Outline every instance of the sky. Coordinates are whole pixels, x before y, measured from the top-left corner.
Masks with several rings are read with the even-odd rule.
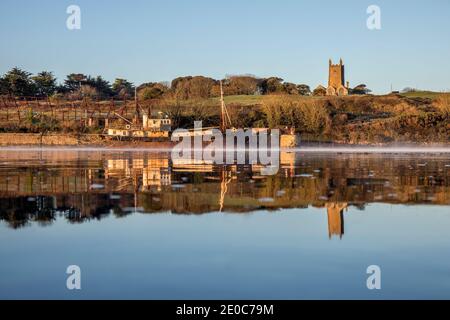
[[[125,78],[135,83],[170,81],[175,77],[189,75],[203,75],[218,79],[233,74],[251,74],[261,77],[278,76],[290,82],[307,84],[313,88],[320,84],[327,85],[329,58],[336,62],[342,57],[346,66],[346,78],[353,87],[363,82],[377,94],[409,87],[439,91],[450,90],[450,0],[419,1],[349,0],[336,1],[266,0],[170,0],[158,1],[131,0],[127,1],[85,0],[0,0],[0,74],[4,73],[16,66],[33,73],[45,70],[52,71],[61,82],[69,73],[85,73],[93,76],[100,75],[111,82],[116,78]],[[67,15],[66,10],[69,5],[78,5],[81,10],[81,30],[69,30],[66,26]],[[366,23],[369,16],[366,11],[369,5],[378,5],[381,10],[381,30],[368,30]]]

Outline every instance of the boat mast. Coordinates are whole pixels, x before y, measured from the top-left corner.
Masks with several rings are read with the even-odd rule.
[[[220,130],[225,133],[227,129],[227,122],[231,127],[232,125],[231,119],[229,115],[224,101],[224,97],[223,86],[222,81],[220,81],[220,86],[221,96],[220,101],[221,99],[221,121]]]
[[[139,104],[138,98],[137,87],[135,87],[135,94],[134,98],[135,110],[134,118],[133,122],[136,124],[138,124],[140,121],[141,116],[141,112],[140,110],[141,108]]]
[[[225,111],[225,107],[224,98],[222,81],[220,81],[221,100],[221,121],[220,130],[223,132],[227,131],[226,130],[226,124]]]

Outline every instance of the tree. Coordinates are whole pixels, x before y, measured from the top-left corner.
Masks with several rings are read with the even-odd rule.
[[[365,84],[361,84],[350,90],[351,95],[352,94],[359,95],[363,95],[367,94],[371,92],[371,90],[367,88]]]
[[[326,96],[326,88],[320,85],[315,89],[314,90],[312,94],[314,95],[312,96]]]
[[[171,83],[171,89],[173,93],[176,98],[181,100],[185,100],[189,98],[189,81],[193,78],[190,76],[186,76],[188,77],[179,77],[174,79]]]
[[[248,75],[243,75],[239,76],[230,76],[226,81],[224,90],[227,95],[252,95],[257,92],[259,80],[256,77]]]
[[[296,86],[299,94],[303,96],[307,96],[311,95],[311,91],[309,86],[305,84],[300,84]]]
[[[73,92],[79,90],[82,84],[86,84],[88,78],[86,75],[82,74],[77,74],[73,73],[68,75],[67,76],[64,82],[64,87],[66,91],[71,91]]]
[[[3,84],[4,90],[11,94],[15,96],[32,96],[35,94],[36,90],[35,86],[31,78],[30,79],[31,74],[16,67],[4,75],[2,82]]]
[[[173,80],[171,84],[171,89],[175,97],[178,99],[184,100],[196,98],[207,98],[211,97],[213,87],[217,84],[217,81],[211,78],[201,76],[197,76],[193,77],[190,76],[186,77],[180,77]]]
[[[54,77],[52,72],[43,71],[31,78],[34,82],[36,89],[37,95],[42,96],[49,96],[53,94],[56,90],[57,89],[56,78]]]
[[[123,99],[124,98],[128,98],[134,95],[134,85],[130,82],[125,79],[118,78],[117,77],[112,85],[112,90],[114,95]]]
[[[181,126],[181,122],[183,115],[183,107],[178,101],[166,100],[168,99],[161,101],[161,105],[163,106],[164,110],[168,116],[172,121],[172,123],[173,127],[177,128]]]
[[[92,86],[87,84],[84,84],[80,86],[82,87],[73,91],[71,91],[66,93],[66,97],[69,99],[76,100],[80,100],[84,98],[96,99],[101,98],[101,96],[95,87]]]
[[[211,97],[211,90],[213,86],[214,86],[216,82],[214,79],[201,76],[197,76],[192,78],[189,82],[189,98],[207,98]]]
[[[110,83],[102,78],[101,76],[98,76],[95,78],[88,77],[86,83],[90,86],[96,89],[97,92],[101,99],[102,98],[106,98],[111,97],[113,93]]]
[[[0,95],[7,94],[9,93],[9,87],[7,82],[5,78],[4,80],[4,77],[0,77]]]
[[[297,86],[297,85],[293,83],[285,82],[283,85],[284,89],[284,93],[285,92],[290,95],[298,95],[299,93]]]
[[[169,89],[165,84],[161,83],[154,83],[150,82],[152,83],[147,83],[140,85],[137,89],[139,98],[143,100],[150,100],[162,98],[162,97]]]
[[[284,92],[283,79],[281,78],[275,77],[271,77],[262,80],[261,85],[262,93],[265,94],[281,93]]]

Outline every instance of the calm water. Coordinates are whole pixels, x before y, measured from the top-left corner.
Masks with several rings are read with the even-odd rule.
[[[0,298],[61,298],[65,299],[102,298],[173,299],[308,299],[450,298],[450,154],[338,154],[284,153],[280,155],[281,168],[276,176],[262,176],[260,166],[218,166],[196,163],[175,163],[164,153],[87,151],[47,151],[41,152],[2,150],[0,154]],[[376,264],[382,269],[382,290],[369,291],[366,285],[366,268]],[[82,291],[69,291],[66,287],[68,265],[79,265],[82,273]]]

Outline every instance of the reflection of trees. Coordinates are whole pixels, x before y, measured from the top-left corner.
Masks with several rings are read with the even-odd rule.
[[[228,166],[224,168],[211,166],[179,166],[172,171],[168,159],[149,159],[129,155],[125,159],[122,153],[116,160],[108,161],[79,159],[55,166],[50,169],[40,162],[27,167],[19,166],[7,171],[0,170],[0,218],[16,229],[33,221],[44,225],[51,224],[59,215],[74,223],[100,219],[111,214],[117,217],[124,217],[133,212],[135,207],[143,208],[145,213],[171,212],[178,214],[199,214],[220,211],[222,203],[224,212],[248,212],[261,209],[274,210],[285,208],[304,208],[311,206],[323,208],[335,203],[345,203],[363,209],[365,204],[373,202],[416,204],[450,204],[450,181],[447,167],[448,159],[444,157],[431,159],[385,156],[345,156],[331,157],[292,155],[283,157],[279,174],[275,176],[260,176],[258,168],[250,166]],[[223,180],[225,171],[227,179],[225,194]]]
[[[56,218],[56,213],[53,207],[53,199],[50,197],[37,197],[33,198],[29,197],[21,197],[19,198],[14,198],[2,199],[0,202],[0,220],[6,221],[10,227],[16,229],[25,226],[32,221],[39,223],[42,226],[50,225]]]
[[[80,195],[69,195],[50,197],[24,197],[3,199],[0,203],[0,220],[6,221],[12,228],[18,228],[23,227],[32,222],[36,222],[43,226],[50,225],[56,220],[57,216],[62,216],[67,219],[70,223],[80,223],[92,220],[100,220],[112,213],[119,218],[130,214],[130,212],[125,212],[115,200],[109,199],[109,195],[98,195],[82,194]],[[54,205],[59,202],[59,206]]]

